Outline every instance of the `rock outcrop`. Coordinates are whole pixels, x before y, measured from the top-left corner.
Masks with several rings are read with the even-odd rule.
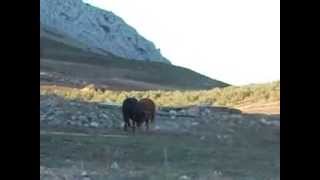
[[[101,54],[111,54],[128,59],[151,61],[166,63],[170,63],[166,58],[161,55],[160,50],[156,48],[154,44],[143,37],[133,28],[127,24],[122,19],[111,12],[100,9],[87,4],[79,0],[40,0],[40,17],[41,27],[46,31],[50,31],[56,34],[61,34],[70,38],[75,39],[82,43],[87,45],[87,50],[94,52],[98,52]]]

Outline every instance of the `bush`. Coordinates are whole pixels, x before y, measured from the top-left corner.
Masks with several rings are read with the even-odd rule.
[[[205,103],[205,104],[229,106],[235,106],[244,103],[264,102],[275,101],[280,100],[280,81],[267,84],[250,85],[238,87],[232,86],[224,88],[215,88],[210,90],[188,91],[162,91],[158,90],[154,91],[115,91],[107,90],[103,92],[96,89],[91,88],[88,90],[82,91],[78,89],[66,90],[61,89],[47,90],[41,90],[41,94],[54,94],[69,99],[76,99],[85,101],[89,101],[102,102],[109,101],[121,104],[124,99],[128,97],[135,97],[138,99],[145,98],[147,97],[153,99],[158,106],[182,106],[197,105]]]

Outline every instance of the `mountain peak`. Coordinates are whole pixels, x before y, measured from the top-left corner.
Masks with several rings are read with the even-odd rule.
[[[161,55],[160,50],[156,48],[154,44],[140,35],[134,28],[129,25],[122,19],[111,12],[94,7],[87,4],[81,0],[40,0],[40,18],[41,26],[55,33],[62,34],[70,38],[75,39],[87,46],[87,50],[97,53],[104,54],[110,53],[114,55],[128,59],[162,62],[163,63],[171,63],[166,58]]]

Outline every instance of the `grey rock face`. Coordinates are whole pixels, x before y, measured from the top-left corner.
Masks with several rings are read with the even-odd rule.
[[[119,166],[117,162],[113,162],[111,166],[111,169],[119,169]]]
[[[107,54],[110,53],[123,58],[138,60],[154,61],[166,63],[170,63],[167,59],[162,56],[159,49],[157,49],[153,43],[140,36],[136,30],[125,23],[122,19],[111,12],[100,9],[89,5],[82,2],[82,0],[40,0],[40,19],[42,27],[49,29],[61,34],[86,44],[91,51],[103,53]]]
[[[111,128],[120,127],[122,120],[120,117],[120,112],[119,108],[112,109],[104,108],[99,107],[97,103],[86,103],[74,101],[64,101],[57,97],[52,96],[52,97],[43,98],[40,102],[41,106],[40,111],[40,122],[50,125],[73,126],[81,127],[102,128]],[[61,101],[60,105],[57,104],[58,101]],[[114,115],[116,117],[109,118]]]

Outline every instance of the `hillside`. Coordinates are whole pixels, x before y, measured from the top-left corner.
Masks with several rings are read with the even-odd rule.
[[[80,87],[92,83],[99,87],[110,89],[135,90],[162,89],[207,89],[215,87],[224,87],[229,84],[214,80],[188,69],[164,63],[141,61],[137,61],[125,59],[115,56],[110,53],[106,55],[97,54],[86,50],[85,45],[63,36],[55,34],[43,33],[40,38],[41,48],[40,73],[40,84]]]
[[[111,12],[87,4],[80,0],[40,0],[40,54],[41,58],[40,65],[40,84],[79,87],[83,87],[84,85],[93,84],[100,88],[110,89],[131,90],[172,89],[207,89],[215,87],[225,87],[229,84],[214,80],[188,69],[171,65],[169,60],[162,56],[160,52],[151,41],[147,40],[121,18]]]

